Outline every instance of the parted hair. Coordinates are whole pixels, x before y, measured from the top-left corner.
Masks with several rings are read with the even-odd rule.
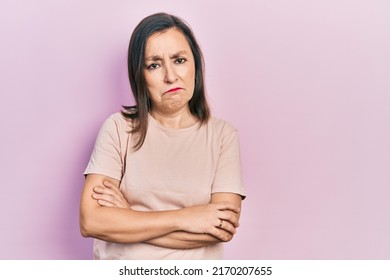
[[[147,89],[144,73],[145,67],[145,49],[148,38],[153,34],[166,31],[171,28],[176,28],[181,31],[187,40],[191,48],[195,62],[195,84],[193,96],[189,102],[189,109],[191,114],[199,121],[201,125],[207,123],[211,115],[209,106],[206,99],[204,76],[204,61],[202,52],[190,27],[183,20],[176,16],[165,13],[157,13],[146,17],[135,28],[131,36],[128,49],[128,75],[131,88],[136,104],[133,106],[123,106],[122,116],[132,121],[132,128],[130,133],[138,135],[138,139],[133,148],[136,150],[140,149],[144,142],[147,133],[148,125],[148,113],[152,110],[152,105],[150,95]]]

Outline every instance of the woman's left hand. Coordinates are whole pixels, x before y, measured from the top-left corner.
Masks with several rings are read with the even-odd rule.
[[[97,186],[93,188],[94,193],[92,194],[92,198],[96,200],[99,205],[108,207],[112,207],[125,208],[130,209],[130,205],[129,204],[118,187],[108,181],[104,181],[102,186]]]

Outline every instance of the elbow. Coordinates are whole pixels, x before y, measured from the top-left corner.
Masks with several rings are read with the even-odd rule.
[[[95,238],[98,237],[98,234],[101,230],[100,224],[101,222],[98,218],[96,214],[96,209],[89,210],[81,208],[79,214],[79,228],[81,235],[85,238],[91,237]]]
[[[111,242],[114,242],[121,243],[121,239],[113,233],[111,232],[107,232],[101,224],[101,221],[92,216],[90,216],[86,217],[82,215],[80,216],[79,225],[79,229],[82,237],[87,238],[95,238]]]
[[[86,227],[85,223],[80,222],[80,232],[82,236],[82,237],[86,238],[91,236],[88,230],[88,227]]]
[[[85,238],[92,237],[93,237],[93,226],[90,224],[92,224],[89,220],[84,217],[81,216],[80,218],[79,225],[81,235]]]
[[[80,224],[80,230],[81,236],[85,238],[90,237],[91,237],[91,236],[88,230],[85,226]]]

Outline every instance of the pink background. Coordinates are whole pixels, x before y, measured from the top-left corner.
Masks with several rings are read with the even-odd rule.
[[[78,207],[83,178],[82,173],[87,163],[99,126],[106,117],[132,101],[127,80],[126,53],[129,37],[136,24],[147,15],[160,11],[177,14],[189,22],[198,38],[205,55],[207,88],[214,114],[231,122],[240,132],[244,180],[248,196],[244,203],[241,225],[238,235],[226,247],[226,258],[231,259],[390,259],[390,6],[389,1],[359,0],[315,1],[310,0],[242,1],[151,1],[1,0],[0,34],[1,154],[0,259],[89,259],[92,255],[92,241],[80,236],[78,226]]]

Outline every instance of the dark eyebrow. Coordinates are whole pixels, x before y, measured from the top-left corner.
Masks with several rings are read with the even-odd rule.
[[[174,54],[169,58],[173,59],[178,58],[181,56],[186,54],[186,51],[184,50],[182,50]]]
[[[160,61],[163,59],[158,55],[151,55],[153,56],[146,57],[145,60],[146,61]],[[182,51],[179,51],[171,56],[170,57],[171,59],[175,59],[178,58],[183,55],[187,54],[188,53],[184,50],[180,50]]]
[[[153,55],[151,56],[146,58],[145,61],[160,61],[163,59],[158,55]]]

